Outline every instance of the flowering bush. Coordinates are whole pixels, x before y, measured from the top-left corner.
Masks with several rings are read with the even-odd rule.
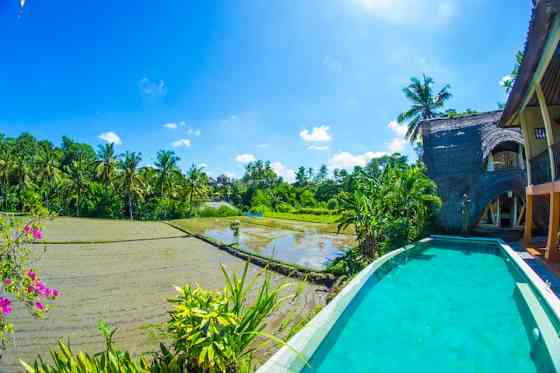
[[[40,220],[45,214],[39,211],[33,214],[33,218],[27,219],[17,218],[7,215],[0,215],[0,279],[1,283],[0,294],[0,347],[5,348],[9,337],[14,331],[13,325],[10,321],[13,311],[13,303],[22,303],[35,318],[43,318],[48,312],[51,302],[60,295],[59,290],[47,287],[32,264],[36,258],[37,245],[44,238]]]

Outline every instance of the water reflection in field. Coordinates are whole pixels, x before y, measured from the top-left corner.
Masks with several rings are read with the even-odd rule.
[[[212,227],[204,230],[203,234],[227,244],[238,243],[242,249],[251,251],[267,257],[273,257],[279,260],[317,270],[325,269],[329,261],[342,253],[342,251],[354,244],[354,236],[322,233],[312,228],[297,231],[242,224],[239,235],[236,237],[231,229],[224,225]]]

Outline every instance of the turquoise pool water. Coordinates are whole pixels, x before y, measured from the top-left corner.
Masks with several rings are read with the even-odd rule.
[[[417,250],[387,267],[380,269],[368,281],[352,301],[313,356],[304,372],[431,372],[535,372],[536,368],[530,356],[530,343],[513,296],[517,274],[501,255],[498,246],[434,241],[424,248]]]

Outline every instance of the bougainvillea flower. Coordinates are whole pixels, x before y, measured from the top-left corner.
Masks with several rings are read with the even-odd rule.
[[[42,303],[38,302],[35,305],[35,306],[38,310],[43,311],[45,310],[45,306]]]
[[[60,294],[59,290],[58,290],[54,288],[49,288],[48,291],[48,297],[53,298],[55,298],[59,296]]]
[[[12,284],[13,283],[12,279],[8,278],[7,278],[3,280],[4,285],[8,286]]]
[[[35,289],[38,294],[42,296],[47,296],[49,292],[49,290],[42,281],[38,280],[35,284]]]
[[[12,311],[11,305],[11,301],[8,298],[0,297],[0,309],[4,316],[5,316],[9,315]]]
[[[34,239],[39,240],[41,240],[43,238],[43,234],[41,230],[39,229],[33,229],[33,235]]]
[[[32,230],[31,226],[27,225],[23,228],[23,232],[26,234],[30,234],[32,231]]]
[[[35,272],[32,271],[32,269],[29,269],[27,273],[27,276],[33,281],[35,281],[37,277]]]

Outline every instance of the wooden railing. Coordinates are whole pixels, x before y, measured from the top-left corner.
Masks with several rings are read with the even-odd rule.
[[[536,185],[543,184],[551,181],[551,173],[550,164],[549,151],[547,148],[546,150],[529,160],[531,169],[531,184]]]

